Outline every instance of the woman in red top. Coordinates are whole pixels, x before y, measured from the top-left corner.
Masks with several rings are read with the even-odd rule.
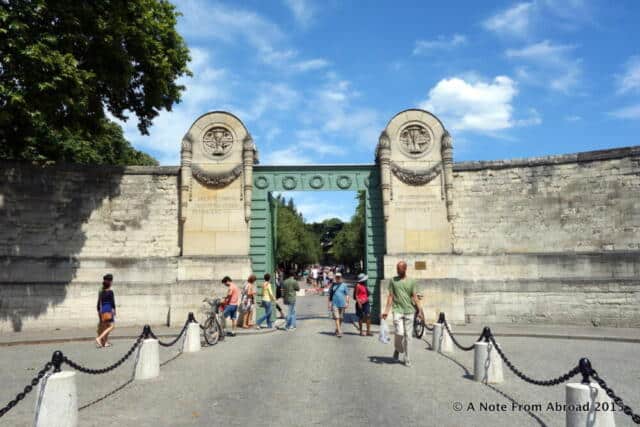
[[[366,323],[366,336],[372,336],[370,331],[371,321],[370,314],[369,291],[366,283],[368,276],[361,273],[357,279],[357,283],[354,289],[354,299],[356,302],[356,312],[358,319],[359,328],[361,336],[365,336],[363,329],[363,322]]]

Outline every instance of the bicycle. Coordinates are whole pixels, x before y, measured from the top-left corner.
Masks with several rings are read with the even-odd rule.
[[[225,333],[223,323],[220,319],[221,314],[224,309],[224,302],[219,298],[212,299],[206,298],[202,301],[205,302],[210,306],[203,310],[207,317],[202,328],[205,342],[210,346],[214,345],[219,341],[224,340]]]
[[[413,329],[415,338],[421,339],[424,333],[425,326],[425,322],[420,309],[416,309],[414,316]]]

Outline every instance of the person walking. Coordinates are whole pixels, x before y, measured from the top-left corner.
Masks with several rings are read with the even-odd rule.
[[[225,298],[225,307],[223,312],[223,316],[225,320],[225,323],[230,322],[231,326],[231,332],[229,332],[229,336],[235,336],[237,314],[238,310],[238,305],[240,297],[240,292],[237,286],[234,284],[229,276],[225,276],[222,280],[223,285],[224,285],[228,288],[228,292]]]
[[[382,316],[383,321],[387,319],[390,309],[393,308],[393,322],[395,330],[394,345],[395,349],[393,355],[394,360],[399,361],[399,353],[404,353],[404,363],[407,367],[411,366],[409,355],[410,353],[410,342],[412,337],[413,317],[418,303],[415,280],[408,278],[406,274],[407,268],[406,262],[400,261],[397,265],[397,276],[392,279],[389,284],[387,301],[385,310]]]
[[[254,325],[250,322],[252,322],[255,309],[255,298],[256,290],[254,284],[256,282],[257,278],[255,274],[251,274],[244,285],[241,297],[241,301],[242,313],[241,320],[242,328],[247,329]]]
[[[369,291],[366,282],[368,280],[368,276],[362,273],[360,273],[357,278],[357,282],[354,288],[354,294],[353,296],[356,303],[356,314],[358,318],[359,331],[361,336],[365,336],[363,329],[363,323],[366,323],[366,336],[372,336],[370,331],[371,323],[370,314]]]
[[[97,306],[98,317],[100,322],[98,331],[98,335],[95,340],[97,348],[110,347],[111,345],[108,339],[115,326],[116,305],[114,291],[111,289],[113,278],[112,274],[106,274],[103,278],[103,283],[102,288],[98,295]]]
[[[348,290],[346,284],[342,282],[342,274],[338,271],[335,275],[335,282],[330,289],[329,298],[329,310],[333,312],[333,317],[336,326],[335,333],[337,337],[342,337],[342,331],[341,327],[346,307],[349,305],[349,299]]]
[[[279,313],[279,319],[285,319],[284,311],[280,305],[278,301],[283,299],[283,273],[280,267],[276,271],[275,283],[276,291],[276,298],[274,302],[275,306]]]
[[[295,274],[292,270],[287,273],[287,277],[283,284],[283,292],[284,304],[288,306],[288,312],[286,321],[285,330],[296,330],[296,313],[295,309],[296,305],[296,292],[300,290],[299,283],[295,278]]]
[[[256,321],[256,329],[261,329],[262,323],[266,320],[268,329],[272,329],[273,328],[271,317],[273,308],[272,304],[276,303],[275,298],[272,291],[270,282],[271,276],[269,273],[265,273],[264,278],[264,282],[262,286],[262,306],[264,309],[264,315]]]

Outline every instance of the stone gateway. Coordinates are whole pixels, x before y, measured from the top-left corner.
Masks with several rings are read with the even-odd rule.
[[[181,324],[189,311],[197,311],[204,296],[223,291],[219,281],[227,274],[240,281],[253,271],[260,274],[273,270],[274,217],[270,194],[274,191],[364,191],[366,195],[366,267],[377,313],[385,296],[385,282],[393,275],[396,262],[405,259],[426,300],[425,313],[430,321],[442,310],[451,321],[461,323],[533,322],[640,327],[640,146],[522,160],[453,163],[453,138],[439,119],[428,112],[411,108],[394,116],[380,133],[374,161],[371,165],[273,166],[258,165],[258,151],[249,131],[239,119],[228,112],[210,112],[198,118],[188,130],[181,143],[180,167],[100,167],[66,166],[42,167],[6,162],[0,165],[0,332],[27,329],[94,325],[99,278],[107,271],[114,274],[120,324]]]

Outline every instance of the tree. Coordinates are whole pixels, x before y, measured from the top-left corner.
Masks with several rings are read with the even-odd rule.
[[[319,236],[313,232],[313,228],[304,223],[301,213],[297,211],[293,199],[286,200],[277,197],[275,202],[279,204],[277,211],[278,212],[277,229],[277,238],[276,257],[279,263],[284,264],[285,267],[290,268],[293,264],[302,265],[319,262],[321,253]]]
[[[333,240],[332,253],[336,260],[341,263],[354,266],[362,261],[365,248],[365,193],[362,192],[357,194],[358,203],[355,214],[352,217],[350,222],[345,224],[343,228],[339,231]]]
[[[95,2],[58,0],[6,0],[0,3],[0,158],[35,161],[126,164],[153,163],[151,158],[133,149],[124,139],[118,125],[107,119],[106,112],[121,120],[128,120],[129,111],[136,116],[140,133],[147,134],[153,120],[162,109],[171,110],[173,104],[179,102],[184,87],[176,82],[179,77],[190,74],[187,65],[189,54],[184,41],[175,29],[178,14],[174,6],[165,0],[104,0]]]

